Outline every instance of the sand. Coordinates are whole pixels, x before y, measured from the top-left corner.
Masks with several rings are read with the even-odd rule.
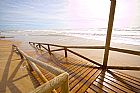
[[[16,53],[11,52],[12,48],[12,44],[20,45],[19,44],[21,43],[17,42],[10,41],[4,40],[0,40],[0,93],[27,93],[33,90],[34,88],[34,87],[30,78],[26,69],[25,64],[24,62],[21,62],[20,57],[15,54]]]

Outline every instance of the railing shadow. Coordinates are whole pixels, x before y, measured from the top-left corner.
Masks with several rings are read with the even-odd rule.
[[[27,68],[28,74],[34,87],[34,88],[38,88],[36,87],[40,86],[40,82],[36,79],[38,78],[35,78],[35,77],[31,71]]]
[[[102,70],[101,74],[96,78],[100,78],[99,77],[101,78],[97,81],[100,82],[96,85],[101,89],[97,91],[100,93],[102,93],[104,91],[102,90],[104,85],[103,82],[104,84],[104,79],[106,70]]]
[[[29,72],[26,74],[21,74],[19,77],[15,78],[20,68],[25,61],[26,60],[22,60],[19,58],[13,58],[14,54],[14,50],[12,49],[10,53],[6,64],[3,72],[2,78],[0,82],[0,93],[6,93],[7,91],[6,87],[7,88],[8,86],[8,90],[9,89],[11,93],[22,93],[21,91],[15,83],[16,82],[21,80],[19,79],[22,79],[28,76],[29,76],[31,80],[33,80],[32,82],[35,88],[39,86],[38,81],[37,83],[35,79],[33,79],[33,77],[32,73],[27,70]],[[14,65],[14,68],[12,68],[12,72],[13,70],[12,74],[10,70],[12,63],[12,62],[16,62],[18,64]]]
[[[6,87],[8,87],[10,89],[11,93],[17,93],[15,92],[21,93],[20,89],[12,82],[11,81],[14,77],[17,71],[21,65],[22,61],[21,63],[19,63],[14,72],[10,77],[9,79],[8,79],[10,68],[12,58],[13,54],[13,49],[12,49],[7,61],[7,63],[6,63],[2,78],[2,79],[0,83],[0,92],[5,93],[6,91]]]
[[[123,85],[124,83],[126,87],[131,90],[135,92],[140,92],[140,89],[139,89],[131,84],[130,82],[124,79],[123,80],[123,76],[121,77],[120,77],[111,71],[109,70],[107,70],[108,73],[112,75],[115,79],[123,83]]]

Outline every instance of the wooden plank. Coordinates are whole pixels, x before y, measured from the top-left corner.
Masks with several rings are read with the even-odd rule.
[[[105,49],[105,46],[64,46],[68,48],[72,48],[85,49]]]
[[[82,70],[87,71],[85,70],[90,68],[84,67],[82,66],[81,68],[80,66],[73,70],[74,73],[70,73],[70,77],[76,76],[74,75],[76,74],[80,74],[82,72],[84,71]]]
[[[134,88],[134,86],[132,86],[123,82],[120,81],[115,79],[115,78],[112,77],[111,79],[113,79],[111,80],[120,85],[121,85],[121,86],[126,88],[127,89],[131,91],[133,91],[137,92],[137,89]],[[110,76],[109,75],[109,77],[110,77]]]
[[[120,93],[124,93],[125,91],[122,90],[117,88],[113,85],[108,82],[107,82],[101,78],[98,78],[97,81],[103,82],[103,85],[106,86],[111,89],[115,91]]]
[[[43,84],[42,80],[41,80],[35,72],[36,71],[32,71],[31,75],[32,73],[32,81],[33,83],[36,87],[41,86],[39,85]],[[37,84],[38,86],[36,86]]]
[[[140,56],[140,51],[137,51],[125,49],[116,48],[110,47],[111,52],[112,51],[115,51],[123,53],[131,54]]]
[[[85,65],[81,63],[84,63],[82,62],[77,63],[75,60],[69,59],[71,60],[68,59],[67,58],[65,63],[62,59],[59,63],[60,68],[66,71],[70,74],[74,71],[72,70],[79,68],[81,66],[76,66],[80,64]],[[69,62],[71,64],[66,64]],[[53,61],[55,61],[54,59]],[[58,63],[58,62],[57,61],[57,63]],[[76,65],[73,65],[74,64]]]
[[[71,74],[71,77],[73,73],[74,74],[73,72],[75,72],[82,71],[80,70],[87,68],[85,66],[86,64],[82,64],[84,65],[76,66],[76,68],[75,69],[71,69],[73,70],[68,74]],[[87,64],[88,65],[88,62]]]
[[[108,93],[118,93],[116,92],[115,91],[111,89],[106,86],[102,85],[104,84],[97,81],[94,81],[93,84],[94,84],[100,88]]]
[[[68,49],[68,51],[84,59],[90,62],[99,66],[103,66],[101,64],[94,61],[84,56],[73,51]]]
[[[108,93],[100,87],[96,86],[95,84],[91,84],[90,87],[92,89],[96,91],[96,92],[103,93]],[[87,91],[89,89],[88,87]]]
[[[88,82],[86,82],[81,86],[79,90],[75,91],[78,93],[82,93],[85,92],[92,83],[99,75],[101,72],[101,70],[97,70],[87,81]]]
[[[89,82],[91,82],[87,80],[91,79],[89,78],[93,76],[91,75],[93,75],[99,70],[97,69],[92,69],[91,71],[87,72],[84,73],[85,76],[83,78],[83,74],[79,79],[74,80],[76,81],[72,83],[73,86],[74,84],[74,86],[71,91],[71,92],[76,93],[74,92],[78,92],[78,90],[88,81]],[[75,82],[77,81],[81,81],[79,82],[78,83],[78,84]],[[71,86],[71,85],[70,84],[70,86]]]
[[[70,82],[69,80],[70,84],[76,80],[76,79],[80,80],[78,79],[83,76],[83,74],[87,72],[89,70],[90,72],[90,69],[88,68],[82,68],[84,69],[80,69],[80,71],[78,71],[73,74],[74,73],[70,74]]]
[[[120,84],[115,83],[118,81],[114,82],[106,78],[104,78],[104,81],[109,83],[114,86],[118,89],[128,93],[134,93],[134,92],[124,87],[119,85]]]
[[[110,83],[114,85],[118,88],[120,88],[128,93],[135,93],[130,89],[132,88],[129,88],[124,84],[120,82],[113,78],[106,75],[105,78],[106,79],[110,82],[112,82]]]
[[[117,75],[113,75],[111,73],[110,77],[112,75],[112,78],[116,79],[116,80],[121,82],[121,84],[122,82],[124,86],[128,87],[128,89],[129,89],[136,92],[140,92],[140,86],[137,85],[131,82],[133,80],[126,80],[121,77],[115,76]]]
[[[137,78],[133,76],[123,73],[119,71],[115,71],[111,70],[111,72],[113,72],[115,74],[120,76],[131,80],[136,82],[136,83],[140,84],[140,78]]]
[[[89,69],[84,73],[82,75],[75,79],[72,83],[70,83],[70,89],[73,92],[72,90],[74,90],[76,86],[78,87],[79,86],[79,84],[81,81],[82,83],[85,82],[87,80],[86,77],[88,76],[88,74],[94,72],[94,70],[93,69]],[[82,80],[83,80],[83,81]],[[84,80],[85,80],[85,81]]]
[[[46,45],[47,45],[59,47],[66,47],[61,45],[51,44],[41,43],[39,44]]]
[[[89,93],[98,93],[96,91],[90,88],[88,88],[87,91]]]
[[[56,76],[48,71],[41,69],[41,71],[45,76],[48,80],[50,80],[54,78]]]
[[[133,70],[140,71],[140,67],[136,67],[126,66],[108,66],[105,68],[109,69],[113,69],[124,70]]]
[[[65,49],[58,49],[54,50],[49,51],[52,52],[64,50]]]
[[[60,86],[62,86],[62,93],[69,93],[68,86],[68,75],[65,71],[65,73],[63,73],[59,75],[52,80],[51,80],[48,82],[40,86],[31,92],[32,93],[46,93],[44,92],[49,93],[52,92],[50,91]]]
[[[31,44],[32,43],[44,45],[48,45],[57,47],[61,47],[65,48],[63,47],[69,48],[73,48],[86,49],[104,49],[106,47],[102,46],[66,46],[55,44],[42,43],[32,42],[28,42]]]
[[[72,72],[69,72],[75,69],[77,69],[81,67],[82,66],[86,65],[88,63],[86,62],[85,62],[73,59],[74,58],[67,58],[63,60],[62,59],[59,63],[65,68],[63,70],[67,71],[67,73],[68,71],[70,75]]]

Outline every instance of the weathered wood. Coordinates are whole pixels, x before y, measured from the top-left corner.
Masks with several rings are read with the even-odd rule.
[[[68,48],[72,48],[85,49],[105,49],[105,47],[103,46],[64,46]]]
[[[20,49],[16,47],[17,50],[23,55],[24,55],[24,57],[30,61],[31,61],[43,68],[56,75],[58,75],[62,73],[64,73],[64,71],[50,65],[39,60],[33,58],[29,56],[21,50]]]
[[[111,52],[112,51],[115,51],[124,53],[136,55],[140,56],[140,51],[137,51],[125,49],[116,48],[110,47]]]
[[[107,66],[107,69],[112,69],[125,70],[138,70],[139,72],[140,68],[140,67],[136,67],[126,66]]]
[[[67,57],[67,49],[68,48],[64,47],[65,53],[65,57]]]
[[[52,52],[64,50],[65,49],[58,49],[54,50],[49,51]]]
[[[84,83],[84,85],[76,92],[79,93],[84,93],[92,83],[92,81],[93,83],[100,74],[102,70],[99,70],[97,71],[93,74],[92,75],[88,80],[88,81]],[[89,81],[91,82],[88,82]]]
[[[41,45],[41,47],[48,51],[48,50],[45,46]]]
[[[14,45],[12,45],[12,50],[16,52],[16,54],[20,55],[21,59],[24,60],[24,59],[23,55],[18,51],[14,49],[16,49],[16,46]]]
[[[13,44],[14,49],[15,47],[17,51],[18,49],[18,52],[27,59],[29,64],[30,64],[33,69],[45,84],[39,87],[32,92],[30,93],[42,93],[47,92],[47,93],[52,91],[53,93],[57,93],[54,89],[60,86],[62,87],[62,93],[69,93],[69,77],[68,79],[69,74],[66,72],[64,72],[64,71],[50,65],[46,64],[41,61],[34,59],[33,58],[29,56],[17,47],[14,45]],[[58,75],[58,76],[48,82],[46,81],[48,81],[38,68],[35,64],[36,64],[52,73],[56,75]],[[46,82],[48,83],[45,83]]]
[[[99,66],[103,66],[102,65],[86,57],[73,51],[69,49],[67,49],[68,51],[82,58],[86,60]]]
[[[28,61],[31,66],[36,73],[43,82],[44,83],[48,82],[48,80],[46,78],[39,69],[33,62]],[[51,93],[57,93],[55,89],[51,91],[53,92]]]
[[[104,69],[107,65],[107,64],[109,53],[110,44],[112,31],[114,18],[115,10],[116,4],[116,0],[111,0],[111,4],[109,18],[108,27],[107,32],[106,41],[105,50],[103,64]]]
[[[50,45],[48,45],[48,50],[49,54],[51,54]]]
[[[26,59],[27,63],[28,70],[31,72],[33,71],[33,69],[30,64],[28,59]]]
[[[90,69],[92,68],[88,69],[83,73],[82,74],[76,73],[76,77],[75,75],[73,80],[70,80],[70,87],[71,91],[76,89],[75,87],[77,84],[80,84],[78,83],[84,79],[85,81],[84,77],[85,79],[88,75],[88,74],[92,73],[92,69]],[[96,71],[96,70],[95,69],[95,71]],[[73,73],[74,73],[74,72],[73,71]],[[71,75],[71,74],[70,73],[70,75]],[[72,78],[71,77],[71,79],[72,79]],[[75,89],[74,89],[74,88],[75,88]]]
[[[124,84],[118,81],[116,83],[116,80],[112,77],[107,76],[109,75],[105,75],[104,79],[106,80],[104,81],[110,82],[110,83],[118,88],[119,88],[123,90],[128,93],[135,93],[132,91],[128,89],[130,88],[126,88],[128,87]]]
[[[115,81],[118,81],[124,84],[127,88],[128,89],[135,92],[135,93],[139,93],[140,92],[140,88],[139,85],[135,84],[137,83],[130,82],[133,80],[131,79],[128,80],[124,79],[125,78],[121,76],[121,77],[118,75],[117,75],[111,71],[109,70],[106,71],[111,75],[113,75],[111,76],[117,80]],[[135,78],[135,77],[134,76],[134,78]]]
[[[96,93],[108,93],[106,92],[113,93],[122,92],[126,92],[130,93],[139,92],[138,87],[139,83],[137,79],[136,80],[132,78],[130,79],[126,79],[124,76],[119,77],[123,79],[121,80],[127,83],[124,83],[116,79],[114,76],[110,77],[106,76],[106,75],[110,74],[106,72],[104,74],[100,74],[100,72],[96,72],[96,74],[91,74],[94,73],[96,69],[101,71],[103,70],[99,68],[95,68],[95,70],[91,70],[96,66],[92,66],[92,63],[86,61],[82,61],[78,59],[70,57],[66,58],[62,57],[64,56],[58,53],[53,55],[54,57],[51,56],[51,60],[50,63],[53,62],[51,63],[58,66],[56,67],[63,69],[63,70],[68,72],[69,74],[69,86],[71,93],[86,93],[83,91],[89,91],[89,88],[95,90]],[[137,90],[133,90],[131,89],[132,85],[137,88]],[[50,58],[49,54],[46,59],[46,60],[50,59]],[[59,88],[58,92],[61,93],[61,91]],[[134,85],[134,83],[136,84],[138,85]],[[85,63],[87,62],[88,64]],[[121,75],[116,75],[119,76]],[[46,76],[49,77],[51,76]],[[91,64],[91,68],[90,66]],[[129,80],[129,82],[127,81]],[[135,89],[134,87],[133,89]],[[134,80],[136,81],[133,81]],[[128,85],[129,84],[131,85]],[[131,87],[128,87],[129,86]]]
[[[79,91],[80,89],[81,91],[81,87],[84,86],[84,85],[92,76],[93,75],[98,71],[97,69],[93,69],[90,73],[87,74],[89,75],[85,75],[87,76],[83,79],[79,81],[82,81],[80,82],[74,86],[74,88],[70,91],[73,93],[78,93],[76,92],[80,93],[84,93]],[[91,83],[92,83],[92,82],[91,81]]]
[[[41,43],[39,44],[46,45],[47,45],[59,47],[63,47],[65,46],[59,45],[51,44]],[[39,43],[37,42],[28,42],[31,43]]]
[[[49,46],[51,45],[48,44],[44,44],[44,42],[43,45],[42,44],[43,43],[37,43],[38,44],[40,44],[41,48],[42,47],[50,53],[54,51],[66,50],[65,51],[65,57],[67,57],[67,50],[72,53],[80,57],[93,63],[102,67],[102,65],[92,60],[87,58],[87,57],[82,56],[82,55],[75,52],[67,48],[73,48],[86,49],[86,48],[89,49],[104,49],[104,47],[102,46],[66,46],[56,45],[57,46],[62,47],[65,49],[61,49],[51,50],[51,52]],[[109,50],[114,51],[125,53],[130,54],[136,55],[140,55],[140,51],[136,51],[124,49],[115,48],[111,47],[109,47]],[[139,67],[119,67],[117,68],[117,66],[113,66],[113,67],[108,66],[107,68],[110,69],[118,69],[123,70],[123,69],[126,70],[139,70]],[[43,46],[44,45],[48,45],[48,50],[47,48]],[[104,61],[105,63],[105,54],[104,56]],[[53,43],[52,45],[55,46]],[[104,65],[106,63],[102,64]],[[37,44],[35,43],[32,44]],[[104,67],[106,67],[105,65]],[[107,55],[106,56],[107,58]]]
[[[63,47],[69,48],[73,48],[86,49],[105,49],[105,47],[103,46],[65,46],[53,44],[40,43],[34,42],[28,42],[30,43],[34,43],[44,45],[48,45],[57,47],[61,47],[65,48]]]
[[[33,69],[43,82],[44,83],[46,83],[48,81],[39,69],[33,62],[28,61],[31,66]]]
[[[38,46],[39,44],[39,48],[41,51],[41,44],[39,42]]]
[[[48,82],[47,82],[44,84],[40,86],[30,93],[49,93],[54,89],[60,86],[60,84],[63,88],[61,89],[63,89],[62,92],[63,93],[69,93],[69,89],[68,80],[68,75],[65,71],[65,73],[63,73],[59,75],[53,79]],[[63,84],[67,84],[68,85],[62,86]]]

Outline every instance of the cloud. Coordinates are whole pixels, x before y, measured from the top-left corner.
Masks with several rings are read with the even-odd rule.
[[[21,24],[25,26],[27,26],[23,24],[29,24],[38,25],[42,24],[43,26],[45,25],[54,24],[56,27],[59,22],[59,21],[64,20],[64,16],[66,3],[62,0],[30,0],[1,0],[0,3],[0,24],[5,26],[6,24],[6,23],[14,26],[16,24]],[[63,22],[60,22],[61,26]],[[58,26],[60,26],[59,24]]]
[[[95,27],[98,25],[103,26],[107,26],[109,10],[110,2],[110,0],[106,1],[107,2],[100,0],[1,0],[0,3],[0,27],[8,28],[13,27],[18,29],[19,28],[29,28],[36,28],[41,29],[41,28],[45,29],[50,28],[65,28],[69,27],[71,28],[75,27],[79,28],[84,27]],[[117,1],[116,14],[115,18],[117,18],[117,25],[122,24],[121,21],[122,19],[127,26],[130,21],[130,16],[133,21],[135,19],[136,25],[140,23],[136,20],[140,20],[139,16],[139,0],[132,0],[131,2],[126,0],[120,0],[122,1]],[[133,13],[130,15],[129,11]],[[129,7],[131,4],[131,10]]]

